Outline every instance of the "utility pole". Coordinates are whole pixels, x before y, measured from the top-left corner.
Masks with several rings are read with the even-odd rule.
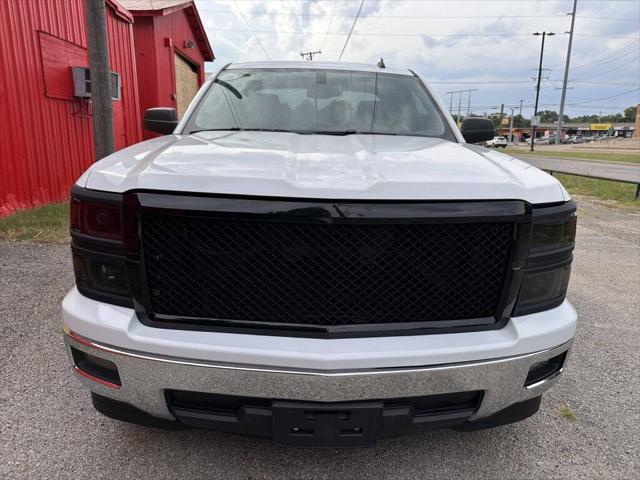
[[[477,91],[477,89],[469,89],[468,91],[467,89],[468,95],[468,103],[467,116],[469,116],[471,112],[471,107],[470,109],[471,100],[470,102],[471,97],[471,93],[474,91]]]
[[[477,89],[465,89],[467,90],[450,91],[445,93],[450,95],[450,107],[449,109],[452,114],[453,110],[453,95],[457,93],[459,96],[458,113],[457,117],[458,127],[460,124],[461,113],[461,109],[462,93],[469,93],[468,106],[468,112],[470,112],[470,98],[471,92],[479,90]]]
[[[570,63],[572,44],[573,39],[577,5],[577,0],[574,0],[573,5],[573,9],[571,13],[572,17],[571,22],[566,60],[563,82],[560,105],[558,123],[556,135],[556,144],[560,144],[560,138],[563,119],[565,99],[566,95],[567,85]]]
[[[311,61],[313,60],[313,56],[316,55],[318,55],[322,53],[321,51],[310,51],[308,52],[300,52],[300,56],[305,59]]]
[[[512,144],[512,140],[513,124],[514,112],[515,108],[513,107],[506,107],[509,108],[511,111],[510,125],[509,130],[508,145],[510,145]]]
[[[542,36],[542,40],[541,47],[537,81],[536,92],[535,104],[534,109],[534,116],[538,115],[537,114],[542,70],[542,66],[544,49],[545,39],[546,36],[552,36],[556,33],[543,31],[544,32],[536,32],[532,34],[535,36]],[[536,129],[535,125],[532,125],[532,130],[530,146],[530,151],[534,152],[535,129]]]
[[[503,117],[504,113],[504,104],[501,104],[500,114],[499,121],[498,132],[498,136],[501,136],[502,124]]]
[[[516,127],[519,128],[523,125],[521,124],[522,120],[522,110],[524,99],[522,99],[518,102],[520,102],[519,107],[519,114],[518,121]],[[518,142],[519,143],[521,136],[519,133]]]
[[[114,139],[111,78],[109,66],[106,24],[106,13],[105,0],[85,0],[90,76],[90,85],[92,108],[92,118],[95,149],[95,161],[99,160],[114,152]]]
[[[520,100],[519,109],[519,122],[518,127],[520,126],[520,122],[522,118],[522,110],[524,98]]]

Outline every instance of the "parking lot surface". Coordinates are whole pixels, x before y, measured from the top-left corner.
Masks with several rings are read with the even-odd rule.
[[[276,448],[267,441],[205,431],[167,432],[121,423],[99,415],[91,406],[89,394],[70,373],[61,338],[60,301],[73,282],[69,247],[20,243],[0,243],[0,352],[0,479],[102,479],[186,479],[209,478],[234,479],[356,479],[417,478],[458,479],[518,479],[579,478],[632,479],[640,477],[640,216],[579,198],[579,228],[569,297],[580,314],[576,341],[566,374],[557,386],[545,395],[540,413],[522,422],[491,430],[468,433],[440,430],[382,441],[374,448],[346,450],[301,450]]]

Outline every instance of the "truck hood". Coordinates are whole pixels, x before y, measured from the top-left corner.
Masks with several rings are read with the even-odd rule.
[[[78,184],[91,189],[118,192],[141,189],[167,191],[283,197],[338,199],[415,200],[518,199],[536,204],[568,200],[569,196],[557,180],[523,161],[480,147],[433,138],[404,136],[362,135],[332,136],[274,132],[227,132],[203,132],[191,135],[170,135],[143,142],[119,151],[96,163],[79,179]]]

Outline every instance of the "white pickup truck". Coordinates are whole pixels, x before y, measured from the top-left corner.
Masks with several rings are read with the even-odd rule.
[[[119,151],[93,165],[79,178],[71,193],[71,236],[76,285],[63,301],[64,340],[74,372],[91,392],[94,408],[113,418],[169,429],[206,428],[270,438],[280,446],[343,447],[371,445],[379,439],[429,428],[484,429],[524,419],[539,410],[541,396],[561,375],[576,331],[576,312],[565,298],[574,244],[577,208],[558,180],[517,159],[474,145],[495,137],[492,122],[484,118],[467,118],[459,131],[445,107],[421,77],[412,71],[343,63],[271,62],[228,65],[205,83],[180,121],[169,107],[148,110],[144,127],[165,135]]]

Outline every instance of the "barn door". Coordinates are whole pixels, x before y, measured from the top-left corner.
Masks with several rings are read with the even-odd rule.
[[[189,62],[182,56],[176,53],[174,55],[176,82],[176,103],[178,116],[182,117],[192,99],[198,91],[198,67]]]

